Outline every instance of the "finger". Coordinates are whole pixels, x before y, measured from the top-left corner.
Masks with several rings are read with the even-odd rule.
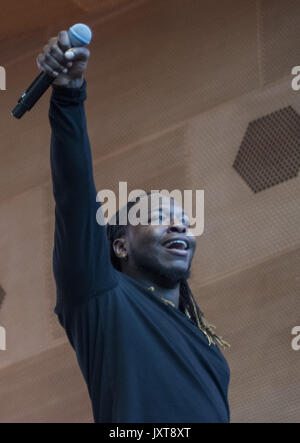
[[[89,59],[90,53],[89,49],[84,47],[76,47],[69,50],[65,53],[65,57],[69,62],[69,60],[76,61],[86,61]]]
[[[42,66],[43,66],[43,70],[49,75],[55,78],[59,75],[59,72],[56,71],[52,69],[52,67],[48,65],[48,64],[44,62]]]
[[[52,46],[56,45],[57,47],[57,43],[58,39],[57,37],[53,37],[49,39],[47,44],[43,47],[43,52],[45,52],[45,53],[49,51],[51,47]]]
[[[36,58],[36,62],[39,69],[42,70],[43,70],[42,64],[41,63],[43,59],[43,55],[41,52]]]
[[[46,64],[50,66],[54,71],[58,72],[62,72],[66,73],[67,71],[67,69],[62,65],[49,53],[47,53],[44,58]]]
[[[68,32],[66,31],[60,31],[58,35],[58,39],[57,43],[60,49],[64,52],[71,48],[71,44]]]
[[[36,58],[36,62],[39,69],[54,77],[56,77],[60,74],[57,71],[53,70],[51,66],[48,65],[45,61],[45,59],[44,54],[40,53]]]
[[[48,52],[54,59],[58,61],[58,63],[63,64],[65,63],[64,53],[63,52],[58,46],[59,45],[51,45]]]

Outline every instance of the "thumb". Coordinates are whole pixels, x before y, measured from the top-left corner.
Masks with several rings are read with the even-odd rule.
[[[67,60],[78,61],[87,61],[89,57],[90,53],[89,49],[84,47],[75,47],[66,51],[64,55]]]

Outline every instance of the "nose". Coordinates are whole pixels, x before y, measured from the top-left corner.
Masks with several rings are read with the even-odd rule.
[[[182,223],[181,221],[175,222],[174,223],[174,218],[172,221],[171,219],[171,224],[169,225],[168,232],[172,232],[185,233],[187,232],[187,226]]]

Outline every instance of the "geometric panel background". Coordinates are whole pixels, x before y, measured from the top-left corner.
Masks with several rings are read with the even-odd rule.
[[[233,167],[249,186],[255,194],[256,193],[297,176],[300,168],[300,115],[290,106],[284,108],[249,123],[248,127],[237,155],[234,162]]]

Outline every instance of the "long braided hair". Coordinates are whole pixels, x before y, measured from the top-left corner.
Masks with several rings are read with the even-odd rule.
[[[214,333],[215,326],[208,323],[203,314],[199,308],[186,279],[182,279],[180,282],[180,294],[179,307],[198,327],[205,335],[210,345],[213,344],[222,346],[224,349],[231,346],[219,336]],[[114,216],[114,224],[107,223],[106,230],[110,246],[110,256],[112,264],[117,270],[121,272],[121,262],[114,252],[113,244],[115,239],[122,237],[126,234],[127,225],[119,225],[119,216],[120,210]],[[136,204],[136,201],[131,201],[127,203],[126,210],[127,216],[133,204]],[[146,195],[152,194],[149,191]]]

